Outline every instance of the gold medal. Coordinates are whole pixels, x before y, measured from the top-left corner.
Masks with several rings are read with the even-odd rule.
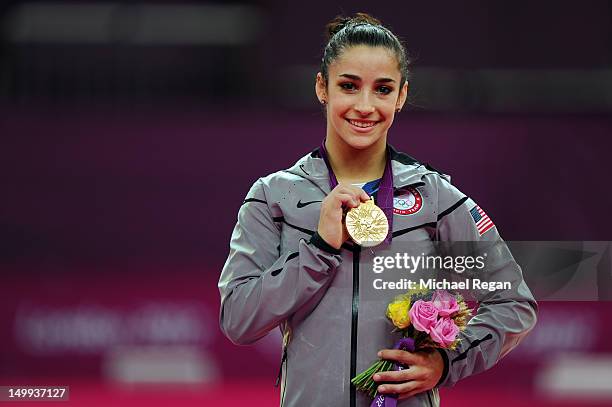
[[[354,242],[364,247],[370,247],[377,246],[385,240],[389,230],[389,224],[384,212],[379,207],[375,205],[373,197],[371,199],[359,205],[358,207],[350,209],[346,214],[345,223],[348,233]]]

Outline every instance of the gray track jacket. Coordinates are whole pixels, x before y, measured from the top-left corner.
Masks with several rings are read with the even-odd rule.
[[[487,243],[487,272],[492,279],[510,281],[516,289],[511,298],[483,292],[477,312],[460,336],[461,342],[457,350],[444,350],[445,372],[438,386],[451,386],[461,379],[490,368],[521,341],[536,322],[536,304],[522,277],[521,271],[494,226],[480,236],[470,211],[476,204],[449,183],[446,177],[389,146],[393,177],[394,195],[399,198],[412,188],[421,198],[420,209],[413,213],[393,215],[393,239],[391,247],[362,248],[347,241],[338,255],[324,250],[309,240],[317,228],[321,202],[330,191],[328,170],[317,148],[288,169],[258,179],[252,187],[238,213],[238,220],[231,237],[230,252],[219,280],[221,298],[220,323],[222,331],[233,343],[245,345],[260,339],[276,327],[280,327],[284,341],[281,388],[281,406],[370,406],[371,399],[354,389],[349,380],[370,365],[380,349],[391,348],[398,338],[384,315],[387,303],[395,296],[406,291],[374,290],[372,281],[381,276],[372,273],[373,257],[398,252],[413,252],[418,255],[434,241],[463,241]],[[398,402],[398,406],[439,406],[438,387]]]

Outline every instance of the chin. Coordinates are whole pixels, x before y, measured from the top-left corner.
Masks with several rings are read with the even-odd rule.
[[[382,136],[364,135],[355,135],[351,134],[346,136],[342,137],[342,139],[346,144],[355,149],[359,150],[363,150],[368,148],[376,144],[381,140]]]

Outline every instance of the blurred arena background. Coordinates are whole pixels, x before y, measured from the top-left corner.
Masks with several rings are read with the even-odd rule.
[[[411,81],[411,106],[397,117],[389,141],[395,146],[453,176],[453,183],[487,209],[506,240],[611,240],[610,139],[612,132],[612,3],[608,1],[573,1],[351,2],[268,2],[82,1],[6,1],[0,7],[0,385],[70,385],[71,406],[210,405],[222,398],[237,405],[277,406],[279,389],[273,388],[281,355],[276,331],[252,347],[236,347],[222,336],[217,324],[219,297],[216,285],[238,209],[249,187],[259,177],[290,165],[321,142],[326,127],[313,90],[326,22],[337,14],[365,11],[377,16],[403,37],[414,62]],[[540,322],[527,340],[494,369],[442,391],[442,405],[551,406],[612,406],[612,333],[609,301],[541,303]]]

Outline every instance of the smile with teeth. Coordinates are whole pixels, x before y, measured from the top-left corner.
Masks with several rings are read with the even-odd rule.
[[[378,123],[379,122],[373,121],[367,121],[369,122],[350,120],[352,119],[347,119],[348,122],[353,125],[361,128],[365,128],[372,127]]]

